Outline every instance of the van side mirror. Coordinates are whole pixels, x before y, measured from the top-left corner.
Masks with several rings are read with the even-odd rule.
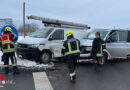
[[[105,42],[106,43],[110,43],[112,41],[108,38]]]
[[[53,40],[52,34],[49,38],[50,41]]]

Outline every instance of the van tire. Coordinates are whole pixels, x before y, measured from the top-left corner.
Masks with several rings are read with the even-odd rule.
[[[44,52],[41,52],[40,57],[40,62],[46,64],[50,62],[51,56],[50,52],[46,51],[42,51]]]

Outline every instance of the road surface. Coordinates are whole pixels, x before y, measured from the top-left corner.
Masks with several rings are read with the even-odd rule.
[[[50,82],[51,85],[50,85],[53,89],[54,90],[130,90],[130,60],[124,60],[122,61],[113,61],[115,62],[110,61],[105,64],[103,72],[98,72],[94,70],[94,64],[90,64],[86,63],[82,64],[79,64],[77,70],[77,80],[75,84],[70,83],[69,81],[68,70],[65,64],[63,63],[55,63],[55,68],[50,70],[45,71],[41,71],[41,72],[45,72],[47,74],[48,82]],[[36,74],[34,78],[34,73],[37,71],[21,71],[21,74],[16,76],[10,75],[6,76],[2,70],[0,73],[1,75],[2,73],[5,77],[7,81],[13,81],[13,83],[9,83],[5,85],[3,86],[5,87],[0,87],[0,90],[39,90],[37,89],[36,88],[36,84],[41,84],[42,87],[44,83],[43,84],[34,82],[37,81],[34,79],[38,76]],[[42,80],[46,82],[45,79],[46,81],[45,77],[43,80],[43,77],[38,77]]]

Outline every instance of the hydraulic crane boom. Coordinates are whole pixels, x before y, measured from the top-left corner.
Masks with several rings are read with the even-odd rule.
[[[76,23],[66,21],[53,19],[49,18],[42,17],[31,15],[26,17],[28,18],[26,19],[31,19],[43,21],[41,22],[45,24],[45,26],[53,26],[51,25],[56,26],[60,26],[61,27],[65,26],[68,27],[66,26],[71,27],[75,27],[79,28],[77,27],[87,29],[91,28],[89,27],[88,26],[88,25]]]

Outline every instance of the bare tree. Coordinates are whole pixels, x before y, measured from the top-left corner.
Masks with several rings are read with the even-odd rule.
[[[33,32],[34,32],[39,29],[39,26],[37,24],[33,23],[29,24],[25,24],[25,34],[28,35],[29,35]],[[23,33],[23,25],[21,25],[20,27],[19,25],[18,31],[21,36]]]

